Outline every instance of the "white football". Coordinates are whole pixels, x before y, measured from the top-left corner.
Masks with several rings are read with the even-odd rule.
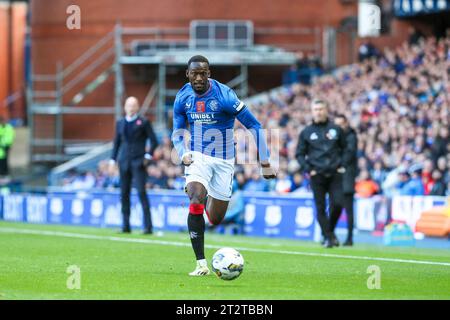
[[[213,272],[220,278],[224,280],[233,280],[239,277],[243,270],[244,264],[244,259],[242,255],[236,250],[232,248],[221,248],[214,254],[211,263]]]

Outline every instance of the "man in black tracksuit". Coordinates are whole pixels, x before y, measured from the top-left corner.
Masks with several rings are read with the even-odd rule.
[[[123,218],[123,223],[122,232],[127,233],[131,233],[130,220],[130,196],[132,180],[134,180],[143,211],[144,234],[152,234],[152,224],[150,206],[145,188],[145,184],[147,177],[146,165],[151,158],[158,144],[157,139],[151,124],[146,118],[142,117],[138,114],[139,108],[138,100],[134,97],[127,97],[124,108],[126,115],[116,123],[116,131],[111,159],[111,165],[117,162],[120,172],[121,203]],[[152,147],[149,153],[145,153],[146,143],[149,138]]]
[[[340,245],[334,233],[334,229],[342,209],[343,196],[342,189],[342,175],[345,171],[345,161],[346,143],[345,136],[341,128],[328,119],[328,106],[326,102],[322,100],[313,100],[311,107],[313,118],[313,123],[305,128],[300,134],[296,153],[296,157],[303,171],[310,174],[311,180],[311,185],[314,197],[318,220],[324,237],[324,246],[328,248]],[[328,219],[326,213],[326,194],[329,195],[330,218]]]
[[[350,127],[346,115],[340,114],[335,116],[335,124],[341,127],[345,135],[347,146],[347,150],[346,155],[348,155],[345,171],[343,175],[343,205],[345,209],[347,217],[347,227],[348,231],[346,240],[344,246],[353,246],[353,233],[354,215],[353,211],[355,187],[355,181],[358,174],[357,157],[357,146],[358,144],[356,131]],[[333,228],[335,228],[334,224]]]

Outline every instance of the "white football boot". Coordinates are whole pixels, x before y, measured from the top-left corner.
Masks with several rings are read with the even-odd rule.
[[[197,265],[195,270],[192,272],[188,274],[191,276],[206,276],[210,274],[210,271],[207,265],[206,259],[202,259],[197,261]]]

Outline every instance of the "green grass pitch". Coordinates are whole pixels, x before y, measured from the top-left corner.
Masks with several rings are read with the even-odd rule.
[[[213,275],[197,278],[186,275],[194,268],[195,261],[187,233],[166,233],[161,237],[141,235],[138,231],[130,235],[120,235],[113,229],[15,223],[0,221],[0,299],[206,299],[267,299],[271,300],[324,299],[450,299],[450,252],[446,250],[406,248],[390,248],[378,246],[357,244],[351,248],[322,249],[318,243],[287,240],[206,234],[206,255],[209,262],[217,247],[233,247],[240,250],[245,260],[244,273],[235,281],[224,281]],[[80,289],[67,289],[67,282],[71,274],[66,271],[72,264],[80,269]],[[368,268],[373,265],[378,266],[380,273],[380,289],[368,289],[368,282],[372,283],[374,275]]]

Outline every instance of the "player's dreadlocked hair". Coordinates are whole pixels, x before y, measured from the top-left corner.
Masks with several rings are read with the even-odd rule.
[[[188,62],[188,68],[189,66],[192,62],[204,62],[208,64],[209,66],[209,62],[207,58],[201,55],[196,55],[192,57],[191,57]]]

